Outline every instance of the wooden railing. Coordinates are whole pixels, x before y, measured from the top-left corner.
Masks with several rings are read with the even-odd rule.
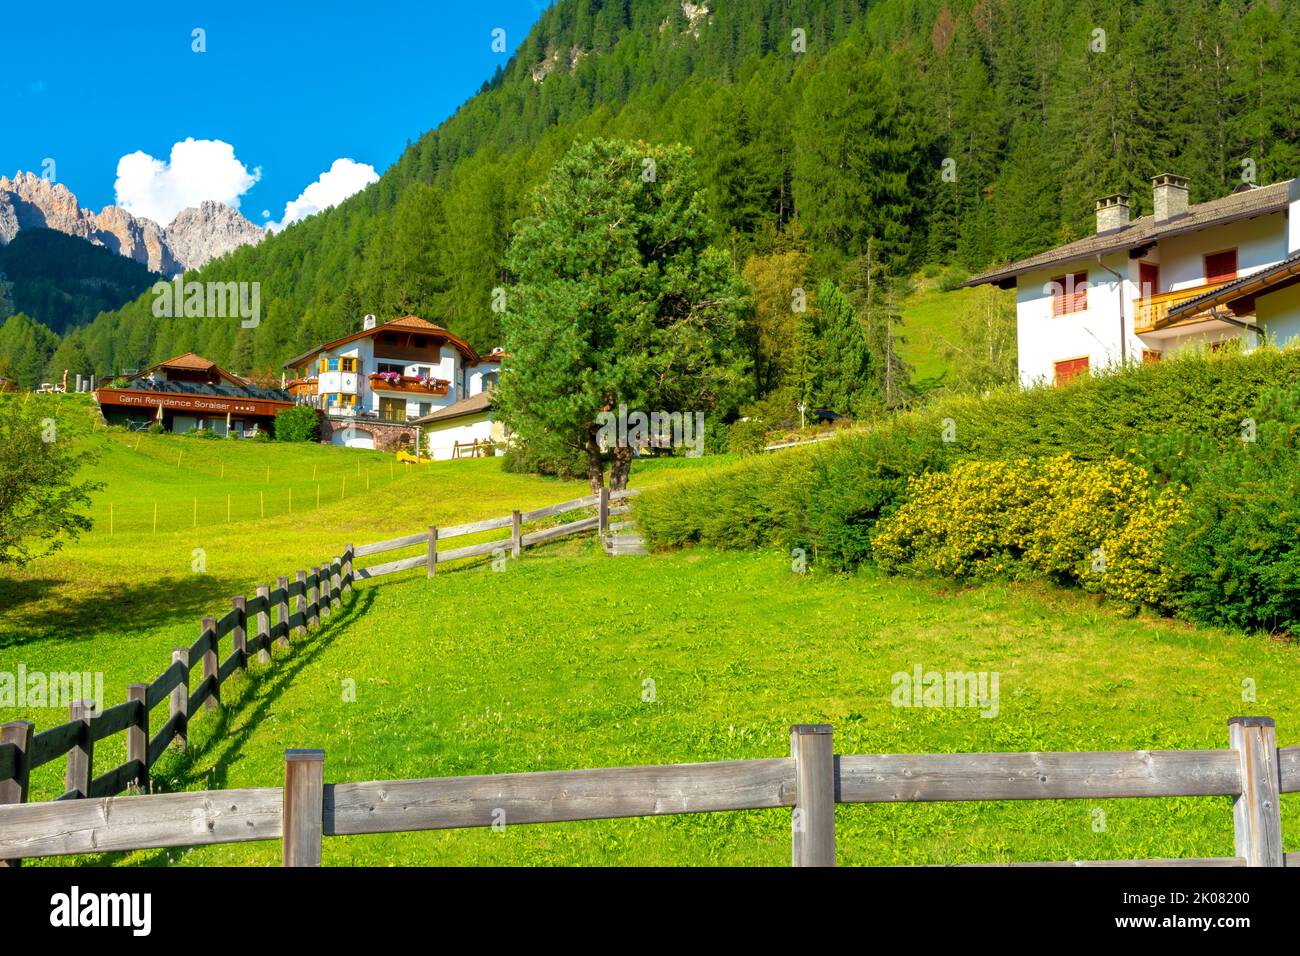
[[[1219,858],[1047,863],[1030,865],[1093,865],[1300,866],[1300,854],[1283,854],[1279,794],[1300,792],[1300,747],[1278,748],[1271,718],[1247,717],[1229,720],[1230,749],[1177,751],[834,755],[830,725],[792,726],[789,758],[444,778],[325,784],[322,750],[286,750],[284,786],[0,806],[0,859],[223,844],[280,838],[285,866],[320,865],[323,837],[760,809],[790,808],[793,866],[831,866],[836,860],[834,809],[837,803],[1133,798],[1204,796],[1233,798],[1235,856]]]
[[[70,722],[37,733],[34,723],[19,720],[0,725],[0,805],[25,803],[29,796],[31,771],[66,756],[65,791],[54,802],[111,797],[133,787],[146,794],[150,789],[150,769],[173,743],[186,746],[190,722],[200,708],[211,710],[220,707],[221,688],[234,673],[245,670],[251,654],[263,663],[272,662],[271,645],[289,647],[292,636],[306,634],[339,607],[342,595],[353,587],[351,545],[325,565],[298,572],[294,582],[280,576],[275,587],[258,586],[255,598],[233,597],[231,610],[219,619],[203,617],[199,636],[191,646],[173,649],[170,666],[149,683],[128,684],[125,702],[98,712],[97,701],[84,700],[70,702]],[[94,752],[100,740],[125,732],[127,761],[101,774],[94,775]],[[167,717],[151,737],[152,712],[166,701]],[[202,676],[192,688],[191,670],[201,662]],[[230,637],[230,654],[221,658],[221,641]]]
[[[1204,284],[1195,287],[1151,295],[1145,298],[1138,298],[1135,302],[1134,332],[1151,332],[1167,315],[1169,311],[1177,306],[1222,287],[1226,282]],[[1192,321],[1196,316],[1192,316],[1180,321]]]
[[[611,492],[602,493],[510,515],[357,547],[349,545],[327,565],[298,572],[294,582],[280,576],[275,587],[260,586],[251,600],[242,595],[232,598],[232,609],[219,619],[203,617],[198,638],[190,647],[173,649],[171,665],[150,683],[128,684],[126,701],[97,713],[97,701],[81,700],[70,702],[70,721],[37,733],[33,723],[18,720],[0,725],[0,806],[28,802],[31,771],[66,757],[65,790],[55,802],[113,797],[133,787],[146,794],[150,789],[150,769],[172,744],[186,745],[190,720],[201,709],[219,708],[221,688],[234,673],[245,670],[251,653],[262,662],[272,662],[271,645],[290,647],[292,637],[312,630],[336,608],[355,582],[423,566],[432,577],[439,563],[489,554],[508,546],[515,557],[526,547],[589,530],[607,531],[610,515],[626,511],[626,505],[610,505],[637,494],[634,490]],[[118,733],[126,733],[127,762],[97,776],[93,774],[95,744]],[[510,527],[511,537],[439,552],[437,540]],[[422,554],[362,569],[352,567],[356,557],[423,545]],[[520,526],[590,507],[595,515],[523,535]],[[167,701],[167,718],[151,737],[151,712]],[[202,676],[191,691],[191,670],[202,662]],[[229,636],[231,651],[223,660],[220,642]],[[0,867],[7,858],[0,852]]]
[[[636,488],[610,492],[603,488],[599,493],[528,511],[515,510],[509,515],[448,527],[430,526],[427,531],[357,547],[354,552],[356,558],[424,546],[422,553],[359,569],[355,572],[357,580],[367,580],[402,571],[425,568],[429,577],[433,577],[439,565],[455,560],[508,552],[513,557],[519,557],[524,548],[592,530],[602,535],[608,531],[610,516],[626,512],[626,505],[618,504],[639,493]],[[443,551],[438,550],[439,541],[508,528],[509,536]],[[523,533],[523,525],[591,509],[592,515],[528,533]]]

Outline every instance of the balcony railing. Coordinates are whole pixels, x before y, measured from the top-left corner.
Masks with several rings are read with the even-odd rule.
[[[1228,282],[1217,282],[1169,292],[1156,294],[1136,300],[1134,327],[1135,332],[1141,333],[1155,330],[1173,308],[1224,286]],[[1199,312],[1179,319],[1171,325],[1179,325],[1201,320],[1208,317],[1208,313]]]
[[[383,377],[383,373],[373,373],[369,375],[370,388],[376,391],[407,392],[443,396],[447,395],[450,383],[444,380],[432,379],[423,380],[418,377],[403,375],[396,379]]]

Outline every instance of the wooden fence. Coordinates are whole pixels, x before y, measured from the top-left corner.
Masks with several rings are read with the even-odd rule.
[[[65,792],[53,802],[109,798],[132,787],[148,794],[151,767],[171,745],[186,746],[191,718],[201,709],[219,708],[222,686],[236,671],[245,671],[250,655],[270,663],[272,644],[288,648],[291,638],[315,628],[339,606],[342,594],[353,587],[351,545],[326,565],[299,572],[293,582],[280,576],[275,587],[258,586],[255,598],[233,597],[231,610],[219,619],[203,617],[198,637],[192,645],[172,650],[171,664],[150,683],[128,684],[125,702],[98,712],[97,701],[72,701],[69,722],[37,733],[33,723],[18,720],[0,725],[0,806],[27,802],[31,771],[66,756]],[[126,734],[126,762],[95,776],[94,756],[97,743],[119,733]],[[152,712],[166,701],[167,717],[151,737]],[[201,678],[193,684],[190,671],[201,663]],[[230,653],[222,659],[222,640],[230,638]],[[0,867],[7,857],[0,853]]]
[[[347,545],[342,555],[323,566],[297,572],[294,582],[280,576],[275,587],[258,586],[255,598],[233,597],[231,610],[219,619],[203,617],[198,638],[190,647],[173,649],[171,665],[150,683],[128,685],[126,702],[96,713],[98,701],[72,701],[69,722],[37,733],[34,724],[21,720],[0,725],[0,807],[28,802],[31,770],[66,757],[65,792],[53,802],[111,798],[133,787],[148,794],[151,767],[172,744],[185,747],[191,714],[219,707],[221,687],[235,672],[245,670],[251,653],[262,662],[271,662],[271,644],[288,647],[292,636],[304,634],[330,615],[356,581],[425,566],[432,577],[439,563],[491,553],[506,545],[517,558],[523,548],[587,530],[607,531],[610,515],[626,511],[626,504],[611,505],[637,493],[633,491],[602,492],[534,510],[443,529],[358,547]],[[126,734],[127,761],[101,774],[93,774],[95,744],[118,733]],[[437,540],[509,527],[512,537],[442,552],[437,551]],[[425,544],[421,555],[354,571],[353,558]],[[595,515],[522,535],[521,526],[590,507]],[[152,712],[167,701],[167,718],[151,737]],[[203,674],[191,691],[191,670],[201,662]],[[230,637],[230,653],[222,659],[221,641]],[[0,852],[0,867],[8,857]]]
[[[427,531],[357,547],[353,555],[358,558],[381,553],[424,546],[422,553],[356,570],[356,580],[367,580],[402,571],[425,567],[428,577],[433,577],[439,564],[461,559],[509,552],[512,557],[519,557],[524,548],[591,530],[603,535],[609,531],[611,517],[627,512],[626,500],[639,492],[635,488],[611,492],[602,488],[599,493],[528,511],[515,510],[509,515],[443,528],[430,526]],[[471,545],[439,551],[438,544],[448,539],[507,528],[510,536]],[[589,510],[594,511],[592,515],[527,533],[523,532],[523,525],[546,520],[571,512]]]
[[[1230,749],[1181,751],[834,755],[830,725],[792,726],[789,758],[374,782],[325,784],[322,750],[286,750],[284,787],[119,797],[0,807],[0,857],[15,858],[205,845],[280,839],[285,866],[320,865],[323,837],[724,811],[790,808],[794,866],[831,866],[836,862],[834,804],[1045,799],[1094,799],[1188,796],[1230,797],[1233,805],[1235,856],[1224,858],[1078,862],[1030,865],[1093,865],[1300,866],[1300,854],[1283,854],[1279,795],[1300,791],[1300,746],[1277,749],[1273,719],[1245,716],[1228,721]]]

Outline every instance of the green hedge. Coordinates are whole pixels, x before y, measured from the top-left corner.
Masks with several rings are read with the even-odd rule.
[[[701,543],[724,548],[803,547],[820,566],[845,570],[871,558],[875,524],[900,506],[910,476],[949,469],[955,462],[1071,455],[1082,461],[1102,461],[1117,456],[1141,462],[1157,479],[1190,485],[1187,522],[1171,552],[1183,612],[1192,618],[1250,627],[1293,627],[1300,598],[1296,513],[1300,476],[1295,448],[1300,392],[1300,350],[1266,348],[1247,355],[1197,353],[1175,360],[1096,375],[1062,388],[1008,389],[981,397],[953,397],[830,442],[756,458],[640,495],[635,505],[640,528],[654,547]],[[1257,421],[1256,442],[1242,442],[1244,418]]]

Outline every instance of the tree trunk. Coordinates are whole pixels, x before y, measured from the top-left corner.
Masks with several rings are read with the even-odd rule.
[[[620,491],[626,489],[632,464],[632,448],[619,446],[614,451],[610,474],[610,491]]]
[[[588,428],[586,446],[590,492],[597,495],[603,486],[604,472],[603,457],[597,438],[598,427],[593,423]]]

